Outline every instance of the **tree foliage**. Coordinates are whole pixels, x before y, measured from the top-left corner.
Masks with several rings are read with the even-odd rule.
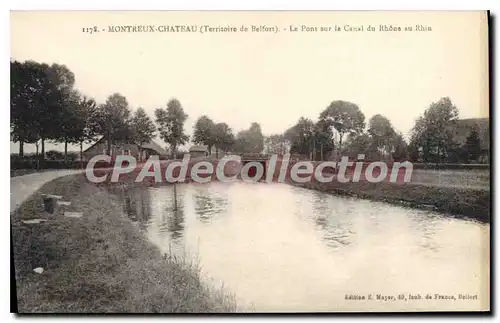
[[[376,144],[371,136],[367,133],[363,133],[358,135],[349,136],[343,149],[342,153],[352,158],[357,158],[357,154],[361,154],[365,155],[365,159],[368,160],[374,159],[379,157],[377,150]]]
[[[111,151],[112,145],[119,143],[129,143],[133,141],[133,135],[131,125],[131,111],[129,107],[127,99],[122,95],[118,93],[114,93],[107,98],[105,104],[99,106],[97,110],[97,122],[96,127],[98,133],[106,138],[108,155]]]
[[[445,97],[436,102],[433,102],[423,115],[418,118],[411,132],[411,144],[419,153],[424,162],[443,162],[451,151],[455,145],[453,138],[453,127],[458,117],[458,108],[454,106],[449,98]]]
[[[216,148],[216,154],[217,154],[216,158],[218,158],[218,151],[221,150],[226,152],[234,145],[235,137],[233,133],[231,128],[226,123],[222,122],[214,125],[214,129],[213,133],[214,141],[213,141]]]
[[[393,148],[392,156],[394,161],[401,161],[408,160],[409,156],[409,150],[408,145],[403,136],[401,133],[396,133],[394,137],[393,144]]]
[[[392,153],[395,147],[396,139],[396,132],[388,118],[379,114],[378,114],[369,119],[369,124],[368,133],[373,141],[376,147],[384,153]]]
[[[321,122],[329,129],[335,129],[339,136],[339,151],[342,147],[342,142],[345,135],[353,135],[362,133],[365,126],[365,117],[357,105],[347,101],[338,100],[332,102],[320,115]]]
[[[175,156],[176,154],[177,147],[187,142],[189,138],[184,132],[184,124],[188,116],[185,112],[179,100],[175,99],[171,99],[167,104],[167,108],[159,108],[155,110],[156,122],[158,125],[158,132],[163,140],[170,145],[172,155]]]
[[[314,132],[313,153],[313,160],[325,160],[325,153],[333,151],[335,147],[335,144],[332,137],[332,132],[328,128],[327,124],[320,120],[315,124]]]
[[[261,153],[264,148],[264,137],[262,133],[261,128],[259,124],[255,122],[253,122],[248,130],[244,130],[239,132],[236,137],[235,144],[235,151],[241,153]]]
[[[152,119],[148,116],[143,108],[139,107],[134,113],[131,122],[131,126],[133,133],[133,139],[134,143],[141,147],[145,144],[150,142],[155,135],[156,131],[156,127]]]
[[[265,137],[264,141],[265,145],[265,152],[269,154],[279,154],[283,155],[284,154],[289,153],[289,146],[290,146],[289,142],[285,137],[283,134],[274,134],[269,136]]]
[[[72,143],[78,143],[80,146],[80,159],[83,160],[83,143],[90,143],[95,140],[98,134],[99,134],[98,129],[99,117],[98,112],[97,105],[94,99],[85,96],[81,96],[78,101],[78,103],[75,107],[74,113],[76,116],[76,122],[72,125],[74,126],[71,137]]]
[[[32,61],[19,62],[11,61],[11,134],[14,141],[20,142],[20,152],[22,156],[22,143],[27,142],[36,142],[40,139],[42,149],[41,160],[45,158],[44,140],[60,140],[63,132],[68,128],[63,126],[64,112],[72,99],[72,89],[74,82],[74,75],[66,66],[54,64],[50,66]]]
[[[307,118],[301,117],[295,125],[285,131],[284,136],[285,139],[290,142],[290,153],[294,154],[298,154],[309,157],[314,160],[325,160],[325,153],[332,151],[334,148],[334,143],[332,139],[332,134],[326,123],[322,120],[320,120],[315,124],[313,120]]]
[[[23,143],[33,143],[38,141],[40,137],[35,128],[36,116],[38,113],[36,104],[37,92],[41,90],[38,84],[36,77],[37,71],[35,67],[31,64],[22,63],[17,61],[10,62],[11,87],[10,92],[10,116],[11,137],[14,142],[20,142],[20,156],[23,157]]]
[[[207,146],[209,152],[211,152],[212,146],[215,145],[215,124],[212,119],[205,115],[203,115],[197,120],[194,126],[194,131],[192,141],[197,144],[202,144]]]
[[[312,120],[307,118],[301,117],[296,124],[287,130],[284,134],[285,138],[291,142],[291,146],[290,151],[292,154],[309,155],[311,154],[313,147],[313,143],[315,131],[315,124]]]
[[[379,113],[368,120],[368,128],[365,132],[365,117],[357,105],[349,101],[335,100],[321,112],[317,121],[302,117],[282,134],[275,134],[264,138],[260,124],[255,122],[235,136],[227,123],[221,122],[217,123],[205,114],[196,121],[192,139],[194,143],[207,145],[210,151],[214,145],[218,150],[246,153],[261,153],[266,146],[266,152],[283,154],[287,152],[304,155],[316,160],[324,160],[326,153],[335,151],[352,155],[362,154],[373,156],[391,157],[395,160],[409,159],[414,161],[435,162],[459,162],[480,161],[482,152],[478,126],[472,128],[464,143],[454,141],[454,124],[458,117],[458,110],[447,96],[430,105],[416,121],[407,144],[402,134],[395,129],[389,119]],[[24,143],[34,143],[37,149],[41,146],[41,159],[45,157],[45,144],[46,140],[64,143],[66,159],[68,144],[80,144],[80,154],[84,143],[90,143],[102,135],[106,139],[109,153],[113,144],[122,143],[134,143],[140,147],[152,140],[157,130],[162,140],[169,144],[174,157],[178,148],[190,139],[184,132],[184,124],[188,116],[178,99],[169,100],[166,107],[155,109],[155,124],[142,107],[132,113],[126,98],[118,93],[111,94],[103,105],[98,105],[93,99],[83,95],[75,89],[75,75],[67,66],[60,64],[46,64],[33,61],[10,61],[11,82],[10,86],[11,140],[18,143],[21,157]],[[342,147],[344,140],[346,148]]]

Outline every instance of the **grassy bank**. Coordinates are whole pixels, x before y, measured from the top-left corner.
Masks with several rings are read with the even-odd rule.
[[[19,312],[99,312],[187,312],[191,313],[208,312],[229,312],[237,310],[234,300],[222,291],[205,285],[196,265],[170,257],[164,259],[159,250],[151,244],[122,212],[118,199],[104,188],[88,183],[83,174],[59,178],[46,184],[17,210],[11,216],[15,272]],[[42,211],[41,198],[42,193],[63,195],[63,200],[72,202],[72,206],[61,206],[54,216]],[[65,210],[83,212],[83,218],[67,218],[62,215]],[[23,219],[41,218],[49,220],[38,224],[24,224]],[[41,275],[32,271],[37,267],[42,267],[44,271]]]
[[[289,181],[289,184],[338,195],[350,196],[418,208],[425,209],[431,209],[441,212],[448,213],[455,216],[472,218],[484,222],[490,222],[490,194],[489,190],[440,186],[430,186],[410,184],[397,184],[384,182],[378,183],[371,183],[367,181],[359,182],[341,183],[337,181],[333,181],[328,183],[306,183],[302,184]]]

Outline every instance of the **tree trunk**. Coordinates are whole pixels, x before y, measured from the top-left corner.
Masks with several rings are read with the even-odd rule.
[[[342,153],[342,149],[341,151],[342,147],[342,144],[343,134],[339,134],[339,152],[340,156]]]
[[[312,160],[313,153],[312,144],[312,140],[309,140],[307,151],[309,151],[309,160]]]
[[[35,144],[36,150],[35,158],[36,162],[36,169],[39,169],[40,160],[39,159],[39,142],[37,141],[33,144]]]
[[[322,162],[324,160],[324,156],[323,153],[324,155],[323,148],[323,142],[320,147],[320,157]]]
[[[65,140],[64,153],[64,160],[66,164],[67,162],[67,147],[68,143],[66,138]]]
[[[21,139],[19,142],[19,156],[22,157],[24,156],[24,143]]]
[[[81,167],[83,170],[83,141],[80,141],[80,157]]]
[[[332,159],[335,152],[336,146],[335,140],[334,142],[333,140],[332,147],[332,148],[330,152],[330,159]]]
[[[107,154],[110,155],[111,155],[111,133],[108,129],[107,144]]]
[[[312,160],[315,161],[316,159],[316,141],[317,140],[313,139],[313,147],[312,156]]]
[[[41,141],[41,150],[40,161],[38,167],[39,168],[43,169],[44,168],[45,154],[45,140],[42,136]]]
[[[43,137],[41,140],[41,155],[43,160],[45,157],[45,147],[44,143],[45,139]]]
[[[219,150],[216,146],[216,159],[218,159],[218,154]]]

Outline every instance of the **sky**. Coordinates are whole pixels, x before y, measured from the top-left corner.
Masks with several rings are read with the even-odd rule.
[[[248,128],[253,121],[260,124],[264,135],[281,133],[296,123],[301,116],[317,120],[319,113],[335,100],[351,101],[359,106],[367,120],[375,114],[385,115],[397,129],[407,136],[418,116],[433,102],[447,95],[460,110],[459,118],[488,117],[488,67],[487,18],[485,12],[282,12],[278,11],[260,12],[177,12],[155,11],[127,12],[25,11],[11,13],[11,59],[63,64],[73,71],[76,79],[75,88],[103,104],[110,94],[118,92],[126,97],[132,110],[142,106],[153,119],[155,108],[164,107],[169,99],[178,98],[189,116],[185,125],[186,133],[192,134],[195,121],[200,116],[207,115],[217,122],[225,122],[236,132]],[[198,32],[110,33],[108,27],[129,25],[173,26],[178,25],[198,26]],[[199,33],[203,25],[215,27],[265,26],[279,28],[279,32],[229,32]],[[414,31],[379,31],[379,25],[411,26]],[[106,31],[90,34],[82,31],[93,26]],[[340,32],[321,32],[321,27],[340,27]],[[46,150],[62,149],[63,145],[46,144]],[[430,27],[432,31],[415,31],[415,25]],[[362,32],[345,31],[346,26],[363,28]],[[35,151],[35,145],[25,145],[25,152]],[[18,152],[19,145],[11,143],[11,152]],[[369,25],[375,27],[375,31],[366,31]],[[318,31],[308,31],[311,27],[317,27]],[[70,150],[78,151],[78,147],[71,146]],[[165,142],[157,140],[164,148]]]

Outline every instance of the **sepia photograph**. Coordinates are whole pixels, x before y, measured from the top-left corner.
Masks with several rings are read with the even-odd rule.
[[[491,121],[490,116],[490,16],[488,11],[10,11],[10,207],[11,311],[19,314],[86,313],[385,313],[490,312]]]

